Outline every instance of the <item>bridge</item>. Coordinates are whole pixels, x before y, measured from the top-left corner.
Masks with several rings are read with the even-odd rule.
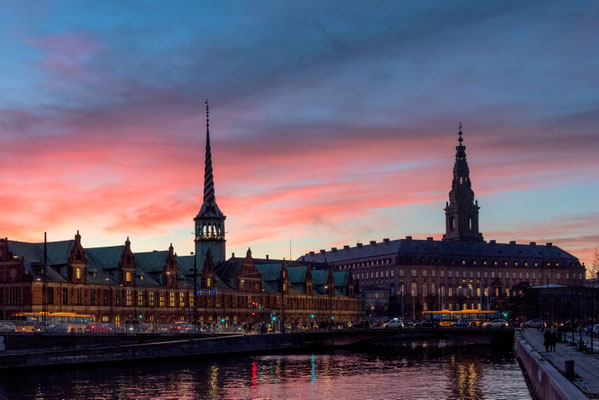
[[[277,351],[293,351],[297,352],[341,348],[371,349],[389,347],[400,347],[416,349],[421,346],[440,347],[487,346],[497,347],[513,346],[514,329],[449,328],[417,329],[388,330],[376,329],[367,330],[311,331],[294,333],[258,334],[224,334],[211,336],[175,335],[85,335],[7,334],[1,337],[5,344],[5,350],[0,353],[0,369],[13,369],[62,366],[81,364],[110,363],[184,357],[194,357],[220,354],[263,353]],[[36,343],[34,348],[25,344]]]

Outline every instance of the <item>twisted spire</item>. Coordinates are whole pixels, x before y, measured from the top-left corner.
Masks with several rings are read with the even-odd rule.
[[[209,129],[209,106],[207,98],[205,102],[206,106],[206,139],[205,162],[204,189],[204,196],[203,201],[205,205],[211,205],[215,204],[215,196],[212,165],[211,154],[210,138]]]

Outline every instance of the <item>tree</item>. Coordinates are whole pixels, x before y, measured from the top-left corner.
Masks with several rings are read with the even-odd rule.
[[[598,278],[597,274],[599,273],[599,247],[595,247],[593,260],[592,264],[589,268],[590,279],[594,279]]]

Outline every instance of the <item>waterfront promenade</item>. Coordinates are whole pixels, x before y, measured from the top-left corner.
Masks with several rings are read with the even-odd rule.
[[[555,352],[546,352],[543,343],[543,332],[535,329],[522,329],[522,336],[527,343],[548,362],[561,373],[565,375],[565,361],[570,360],[574,360],[575,364],[575,378],[570,381],[590,399],[599,399],[599,354],[595,353],[593,354],[577,351],[574,345],[567,343],[558,343]],[[597,342],[595,348],[599,347]],[[586,335],[582,338],[588,338]]]

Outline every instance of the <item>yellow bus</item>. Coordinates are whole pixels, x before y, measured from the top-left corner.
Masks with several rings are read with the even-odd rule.
[[[93,317],[88,314],[82,314],[62,312],[56,313],[46,313],[46,328],[52,332],[59,332],[80,333],[84,332],[85,326],[93,322]],[[17,313],[9,318],[15,324],[17,332],[37,332],[43,330],[43,318],[41,312],[29,312],[25,313]]]
[[[431,311],[424,311],[423,316],[426,321],[437,321],[441,327],[449,327],[453,323],[457,321],[468,321],[469,325],[474,327],[478,326],[487,321],[500,318],[500,312],[496,310],[486,310],[464,309],[465,310],[453,311],[449,310]]]

